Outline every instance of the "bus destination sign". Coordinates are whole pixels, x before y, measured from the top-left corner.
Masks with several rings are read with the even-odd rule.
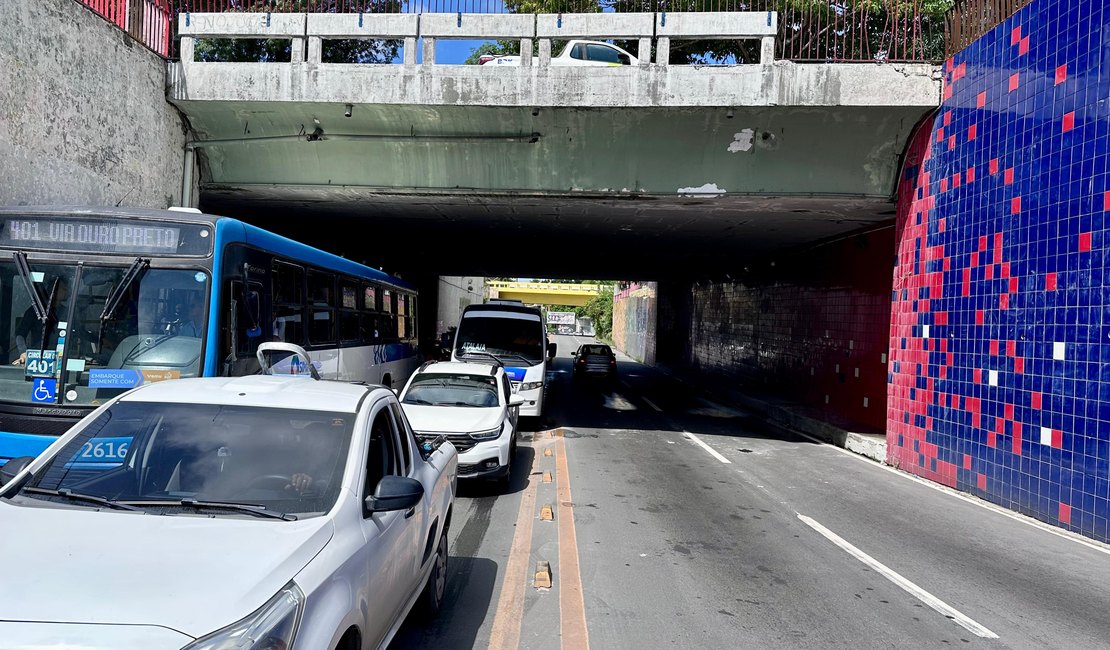
[[[181,228],[150,222],[126,221],[51,219],[47,218],[25,219],[12,218],[6,221],[0,231],[0,245],[33,248],[42,248],[110,253],[158,253],[169,254],[178,253],[181,240]]]

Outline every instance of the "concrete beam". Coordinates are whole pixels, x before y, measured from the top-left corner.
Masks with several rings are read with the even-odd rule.
[[[654,13],[590,13],[588,14],[537,14],[536,19],[536,36],[540,38],[570,39],[575,38],[587,39],[630,38],[652,37],[654,33]]]
[[[180,13],[178,17],[178,35],[202,38],[261,38],[304,37],[306,33],[306,14],[282,13]]]
[[[655,36],[676,39],[751,39],[777,35],[777,12],[767,11],[765,12],[662,12],[655,15]]]
[[[420,16],[420,34],[425,38],[478,39],[492,39],[535,38],[535,16],[531,14],[491,14],[425,13]]]
[[[401,39],[409,37],[415,38],[419,36],[419,14],[358,14],[309,14],[307,18],[307,33],[311,36],[327,38],[374,38]]]

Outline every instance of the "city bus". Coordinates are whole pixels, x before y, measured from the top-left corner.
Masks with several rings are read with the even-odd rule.
[[[518,301],[493,300],[480,304],[470,305],[464,308],[456,331],[451,360],[462,361],[495,358],[504,366],[513,390],[525,400],[520,409],[520,417],[541,417],[544,412],[547,387],[547,365],[556,352],[556,344],[548,340],[543,314],[539,308],[524,305]]]
[[[0,465],[17,456],[36,456],[80,418],[111,397],[143,383],[197,376],[238,376],[258,373],[257,347],[265,341],[292,342],[308,350],[321,377],[401,387],[418,365],[416,288],[401,279],[237,220],[186,209],[54,208],[0,207]],[[118,462],[127,449],[89,449],[87,461]],[[277,362],[294,364],[284,372],[298,372],[296,356]]]

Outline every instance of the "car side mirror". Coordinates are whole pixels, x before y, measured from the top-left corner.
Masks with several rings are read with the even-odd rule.
[[[549,342],[547,348],[547,354],[549,359],[555,357],[557,353],[557,344],[553,342]]]
[[[382,478],[376,487],[374,494],[366,498],[364,502],[364,517],[380,512],[388,512],[409,509],[419,504],[424,495],[423,485],[418,481],[412,478],[393,475],[389,475]]]
[[[577,352],[571,352],[570,356],[572,357],[572,358],[577,356]]]
[[[31,456],[24,456],[11,459],[0,469],[0,486],[6,485],[28,466],[34,461],[35,457]]]
[[[515,406],[520,406],[524,404],[526,400],[518,394],[512,394],[508,400],[508,406],[512,407]]]

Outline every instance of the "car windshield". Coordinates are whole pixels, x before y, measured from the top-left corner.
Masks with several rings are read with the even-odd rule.
[[[55,507],[59,498],[75,494],[98,497],[117,503],[129,503],[161,513],[178,514],[172,507],[184,500],[261,505],[276,512],[320,514],[329,510],[338,497],[355,414],[221,405],[127,402],[123,400],[112,405],[79,433],[22,487],[16,498],[26,504]],[[220,510],[212,514],[243,517],[242,512]],[[97,507],[96,503],[64,501],[77,507]]]
[[[195,376],[200,373],[209,279],[207,272],[191,269],[150,269],[145,259],[115,266],[57,264],[29,261],[30,273],[21,274],[14,259],[0,263],[0,400],[44,404],[98,404],[143,381]],[[41,319],[35,308],[33,292],[37,292],[46,312]]]
[[[608,346],[600,345],[586,345],[582,347],[581,354],[611,356],[612,354],[611,350]]]
[[[415,376],[402,401],[406,404],[440,406],[484,407],[495,407],[499,405],[496,377],[485,375],[422,374]]]
[[[469,352],[482,352],[502,358],[507,364],[514,365],[529,364],[533,365],[543,361],[545,354],[543,343],[544,329],[542,323],[537,319],[486,317],[474,315],[461,319],[456,341],[456,353],[463,356]]]

